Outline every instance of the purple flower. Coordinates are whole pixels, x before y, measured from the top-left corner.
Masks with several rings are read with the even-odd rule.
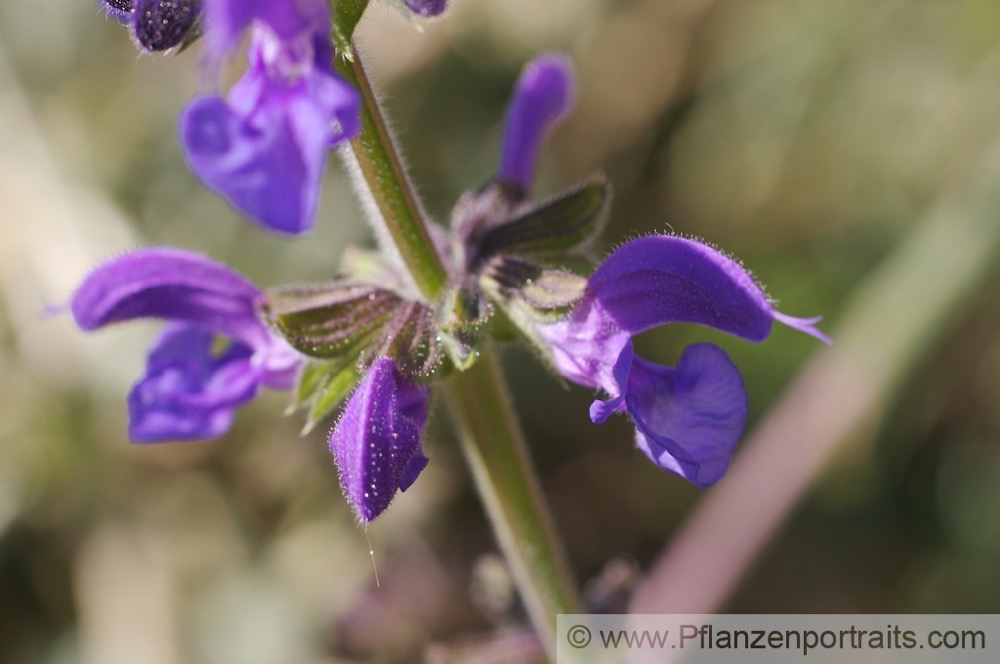
[[[429,390],[414,384],[401,373],[392,359],[382,358],[375,361],[350,398],[329,439],[329,444],[339,471],[341,485],[345,496],[360,520],[370,523],[386,509],[398,490],[405,491],[429,462],[421,450],[420,439],[428,414]]]
[[[537,58],[526,66],[518,82],[508,109],[503,136],[501,156],[498,172],[498,179],[522,197],[529,195],[533,184],[538,155],[542,142],[548,132],[573,105],[575,94],[572,65],[564,55],[548,54]]]
[[[775,320],[829,343],[830,339],[813,326],[821,319],[798,319],[776,312],[765,294],[739,263],[698,241],[672,236],[652,236],[633,240],[615,251],[589,278],[585,296],[566,320],[539,327],[543,337],[548,341],[557,370],[572,382],[604,391],[608,398],[595,401],[590,408],[591,420],[598,424],[617,412],[626,412],[637,426],[636,445],[658,466],[679,474],[700,487],[708,487],[722,477],[744,426],[748,406],[741,376],[726,354],[714,344],[696,344],[685,349],[676,368],[659,366],[634,356],[631,337],[655,326],[678,322],[702,324],[758,343],[768,337]]]
[[[204,439],[218,437],[229,429],[235,408],[253,398],[260,386],[282,389],[290,388],[301,358],[284,340],[272,334],[255,313],[262,292],[238,273],[199,254],[165,247],[133,251],[107,263],[90,273],[71,298],[70,308],[78,326],[89,332],[113,323],[149,317],[171,321],[149,353],[146,374],[129,393],[130,437],[137,442]],[[229,343],[219,345],[217,335],[226,338]]]
[[[271,230],[295,235],[312,228],[327,151],[333,146],[356,135],[360,129],[358,93],[332,70],[333,52],[329,42],[329,11],[325,0],[305,0],[278,2],[263,0],[213,0],[206,2],[207,48],[209,60],[221,58],[235,47],[243,30],[250,27],[252,35],[248,53],[249,68],[224,99],[212,94],[192,99],[180,117],[179,138],[189,166],[205,185],[225,198],[232,206]]]

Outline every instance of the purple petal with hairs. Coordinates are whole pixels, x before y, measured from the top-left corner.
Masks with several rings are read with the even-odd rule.
[[[429,408],[429,391],[412,383],[401,374],[392,360],[382,357],[376,360],[349,400],[329,439],[329,444],[338,468],[342,489],[347,500],[361,521],[370,522],[379,516],[389,505],[398,490],[406,490],[428,463],[419,444]]]
[[[726,255],[704,244],[682,237],[656,235],[633,240],[612,253],[588,280],[588,297],[592,297],[620,328],[634,335],[660,325],[679,322],[702,324],[753,341],[761,341],[769,336],[773,319],[771,306],[765,294],[742,267]]]
[[[770,333],[774,319],[829,344],[831,339],[814,327],[821,317],[806,319],[793,318],[775,311],[768,297],[744,268],[729,256],[701,242],[677,236],[653,235],[628,242],[609,256],[588,280],[588,297],[594,299],[619,327],[633,335],[664,324],[680,322],[701,324],[755,342],[764,341]]]
[[[73,295],[69,306],[78,326],[88,332],[113,323],[147,317],[185,321],[251,344],[267,342],[268,332],[255,314],[255,304],[261,292],[240,274],[200,254],[172,248],[150,248],[127,253],[102,265],[89,274]]]
[[[287,390],[292,384],[302,358],[282,339],[274,335],[257,317],[256,308],[261,291],[238,273],[199,254],[176,249],[158,248],[135,251],[110,261],[94,270],[74,293],[69,307],[79,327],[89,332],[114,323],[148,317],[173,321],[150,352],[145,376],[136,384],[129,397],[130,435],[138,442],[205,439],[223,434],[230,425],[235,407],[253,398],[260,386]],[[223,335],[232,341],[219,352],[216,335]]]

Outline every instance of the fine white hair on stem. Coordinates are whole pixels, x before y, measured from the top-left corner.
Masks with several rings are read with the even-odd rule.
[[[360,202],[364,215],[373,231],[377,246],[380,250],[403,277],[404,284],[415,299],[420,299],[421,288],[408,267],[395,241],[377,200],[363,172],[353,145],[344,143],[337,151],[346,169],[353,188]],[[374,73],[366,68],[364,75],[368,80],[375,107],[372,111],[380,116],[382,124],[386,132],[387,147],[392,153],[394,160],[400,171],[401,186],[412,194],[412,202],[416,207],[414,211],[423,221],[428,219],[420,197],[416,195],[412,179],[409,175],[409,170],[392,126],[391,120],[383,110],[382,98]],[[427,229],[437,250],[441,252],[442,244],[434,236],[434,223],[427,223]],[[363,56],[364,51],[356,41],[353,46],[359,57]]]
[[[347,172],[351,183],[360,203],[364,216],[373,232],[378,249],[396,268],[409,290],[416,294],[419,290],[396,245],[373,193],[370,188],[356,156],[353,147],[349,144],[344,144],[336,150]]]

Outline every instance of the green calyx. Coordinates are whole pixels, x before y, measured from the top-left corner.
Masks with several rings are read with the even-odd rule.
[[[611,195],[610,186],[598,175],[536,207],[507,199],[501,188],[490,185],[462,197],[453,214],[452,253],[455,274],[433,302],[424,301],[412,293],[397,269],[378,253],[353,248],[346,251],[341,264],[342,277],[327,283],[287,286],[268,290],[260,307],[261,315],[290,345],[308,358],[301,373],[293,408],[308,410],[306,431],[329,414],[348,396],[375,358],[388,357],[413,382],[425,383],[442,378],[453,370],[466,371],[476,363],[487,336],[501,338],[513,331],[547,362],[549,349],[538,328],[567,316],[586,293],[586,278],[565,267],[578,260],[602,225]]]

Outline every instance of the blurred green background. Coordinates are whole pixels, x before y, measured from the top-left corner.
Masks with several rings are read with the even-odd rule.
[[[548,195],[598,169],[609,174],[617,199],[601,251],[639,234],[668,229],[701,237],[741,258],[791,315],[824,315],[828,332],[871,287],[869,278],[942,202],[977,221],[960,229],[986,252],[975,264],[943,234],[924,264],[946,274],[976,268],[915,344],[904,347],[866,425],[857,427],[722,608],[729,612],[1000,612],[1000,278],[995,228],[1000,222],[1000,170],[988,170],[1000,140],[1000,6],[992,0],[823,1],[773,0],[453,0],[450,13],[422,29],[379,6],[364,20],[362,44],[427,207],[441,221],[462,190],[481,184],[494,168],[505,101],[523,63],[541,51],[566,50],[578,66],[579,106],[553,136],[543,157],[540,194]],[[288,395],[270,393],[243,409],[225,439],[207,443],[136,446],[127,441],[125,397],[157,325],[133,324],[86,336],[45,308],[65,302],[88,268],[126,248],[166,243],[202,251],[232,264],[261,285],[323,279],[335,273],[343,246],[371,242],[338,162],[331,157],[316,232],[296,242],[263,235],[199,185],[184,167],[175,139],[175,115],[189,97],[210,87],[199,69],[198,46],[174,58],[137,54],[123,29],[98,13],[92,0],[4,0],[0,5],[0,663],[293,663],[459,661],[497,627],[520,620],[442,403],[424,442],[432,462],[419,481],[367,530],[356,525],[340,493],[323,428],[302,439],[298,417],[282,417]],[[634,449],[627,419],[591,426],[587,390],[564,388],[521,349],[505,352],[507,374],[577,579],[598,599],[653,562],[704,493],[654,468]],[[781,328],[759,347],[678,325],[642,336],[638,348],[648,358],[670,364],[690,341],[710,338],[724,345],[744,373],[751,400],[751,430],[820,346],[812,339]],[[888,299],[864,310],[874,349],[888,343],[915,311]],[[895,285],[913,299],[934,286],[911,278]]]

